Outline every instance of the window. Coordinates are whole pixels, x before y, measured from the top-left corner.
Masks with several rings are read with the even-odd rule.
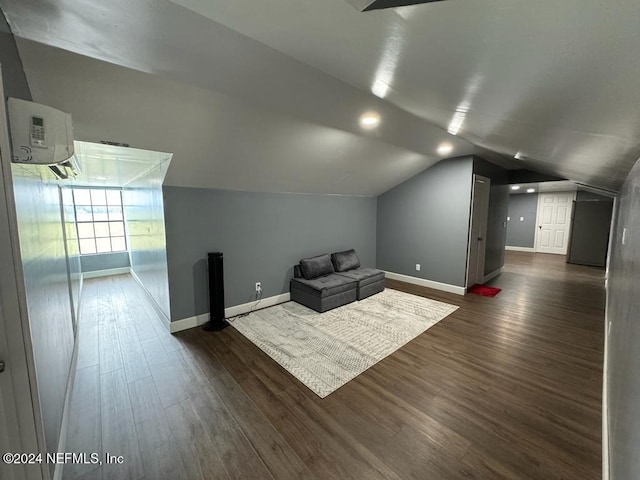
[[[125,233],[121,191],[114,189],[107,190],[89,189],[74,189],[73,191],[77,230],[81,255],[126,251]]]

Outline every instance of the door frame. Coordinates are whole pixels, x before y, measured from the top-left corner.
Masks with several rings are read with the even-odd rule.
[[[3,352],[6,369],[0,376],[0,400],[3,404],[5,418],[0,418],[0,422],[6,424],[9,444],[12,452],[33,453],[45,452],[44,445],[44,431],[41,419],[34,372],[35,368],[27,312],[26,296],[23,279],[11,169],[10,145],[4,92],[0,68],[0,244],[7,247],[0,249],[0,263],[3,267],[0,271],[0,335],[6,339],[6,344],[0,338],[0,352]],[[10,470],[10,479],[50,479],[48,465],[44,461],[41,465],[13,466]]]
[[[573,223],[573,202],[576,202],[577,191],[559,191],[557,192],[538,192],[538,195],[536,211],[536,219],[534,237],[534,244],[533,251],[538,253],[538,247],[539,227],[541,219],[541,213],[542,197],[546,194],[551,194],[572,193],[571,204],[571,209],[570,216],[571,220],[569,225],[569,229],[567,233],[568,242],[569,242],[571,234]],[[569,243],[567,243],[567,252],[564,253],[565,257],[568,253]]]
[[[486,209],[487,215],[483,215],[482,219],[483,223],[481,229],[484,233],[484,241],[485,248],[482,253],[483,261],[482,260],[483,267],[482,276],[484,279],[484,268],[486,252],[486,233],[488,226],[488,215],[489,207],[491,182],[490,178],[475,174],[472,175],[472,188],[470,208],[468,237],[467,248],[467,257],[465,277],[465,289],[467,289],[474,284],[469,284],[470,280],[469,276],[470,270],[472,251],[472,239],[474,223],[474,204],[476,197],[476,181],[480,180],[488,185],[487,196],[487,207]],[[476,280],[478,279],[478,275],[476,273]]]

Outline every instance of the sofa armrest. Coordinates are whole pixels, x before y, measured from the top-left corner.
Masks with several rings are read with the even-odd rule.
[[[293,277],[296,278],[302,278],[302,275],[300,269],[299,264],[295,264],[293,268]]]

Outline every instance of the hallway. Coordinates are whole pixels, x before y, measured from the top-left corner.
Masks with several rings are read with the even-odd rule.
[[[318,398],[233,328],[210,334],[197,328],[171,336],[156,315],[138,284],[128,274],[85,281],[80,319],[78,360],[66,451],[123,455],[122,465],[66,465],[63,478],[230,479],[242,478],[395,479],[601,479],[601,394],[604,322],[604,270],[566,264],[560,256],[507,251],[505,272],[489,283],[504,290],[493,299],[469,294],[464,297],[388,280],[387,286],[462,306],[459,310],[325,399]]]

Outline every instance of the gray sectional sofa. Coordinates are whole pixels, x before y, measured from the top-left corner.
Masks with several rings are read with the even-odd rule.
[[[314,257],[303,259],[294,268],[294,277],[290,283],[290,294],[292,300],[319,312],[323,312],[372,295],[385,289],[385,279],[384,272],[376,269],[360,267],[360,262],[354,249],[330,254],[325,254]]]

